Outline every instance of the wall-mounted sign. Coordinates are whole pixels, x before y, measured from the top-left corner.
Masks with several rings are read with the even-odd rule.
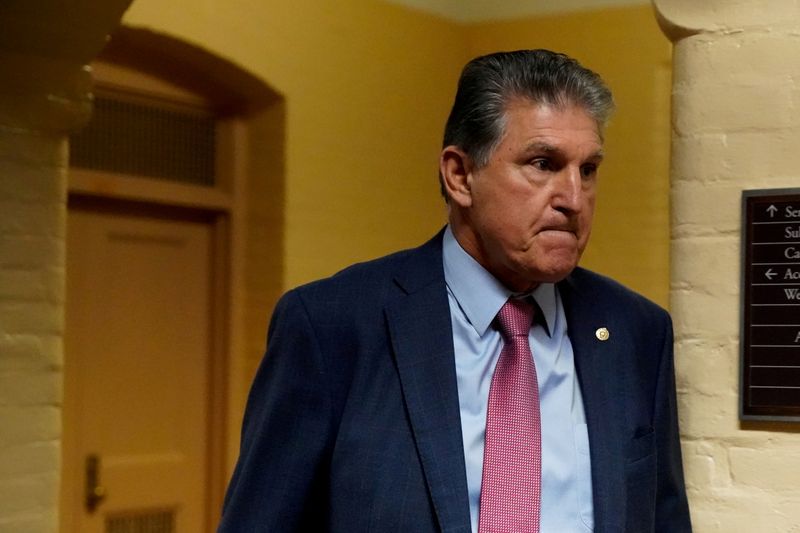
[[[800,188],[789,189],[756,190],[742,191],[742,248],[743,254],[742,279],[741,374],[741,419],[800,420]]]

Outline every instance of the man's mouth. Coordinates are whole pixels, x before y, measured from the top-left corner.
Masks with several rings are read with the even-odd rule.
[[[577,233],[576,229],[570,226],[554,226],[550,227],[546,227],[540,230],[539,233],[565,233],[570,234],[577,237]]]

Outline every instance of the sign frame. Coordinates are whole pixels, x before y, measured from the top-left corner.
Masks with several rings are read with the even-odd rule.
[[[797,304],[762,303],[780,292],[771,290],[773,286],[778,287],[780,283],[770,284],[781,274],[772,270],[771,262],[774,252],[766,254],[759,250],[758,255],[766,256],[767,262],[754,262],[755,246],[789,246],[792,242],[754,242],[756,224],[796,224],[800,232],[800,210],[795,220],[782,220],[773,222],[755,221],[757,207],[768,204],[762,211],[773,217],[781,210],[776,205],[795,204],[787,212],[800,209],[800,188],[759,189],[743,190],[741,201],[741,274],[740,297],[740,366],[739,419],[745,421],[763,421],[800,422],[800,380],[790,386],[751,385],[754,370],[775,376],[783,368],[795,368],[778,365],[753,365],[754,349],[777,348],[783,350],[796,349],[798,360],[796,371],[800,376],[800,342],[797,346],[777,345],[754,345],[752,337],[771,337],[760,332],[756,335],[754,329],[762,326],[769,333],[768,329],[795,326],[790,324],[753,324],[754,307],[759,306],[800,306],[800,298],[794,293]],[[798,398],[784,404],[768,405],[753,405],[754,389],[774,389],[770,394],[779,396],[783,389],[791,391]],[[753,284],[757,273],[768,279],[766,283]],[[789,263],[774,262],[786,268],[787,275],[793,272],[791,266],[785,267]],[[758,311],[763,315],[773,317],[782,313]],[[797,271],[800,275],[800,258],[797,258]],[[797,338],[800,338],[800,323],[797,323]],[[784,256],[789,257],[788,248],[784,248]],[[752,302],[757,294],[760,303]],[[789,291],[784,295],[789,300]],[[800,243],[796,247],[800,254]],[[764,288],[754,289],[754,285]],[[800,279],[796,285],[800,288]],[[775,231],[769,230],[771,236]]]

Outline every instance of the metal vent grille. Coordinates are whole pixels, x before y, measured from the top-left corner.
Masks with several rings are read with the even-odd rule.
[[[141,513],[111,517],[106,517],[106,525],[105,529],[106,533],[175,533],[175,517],[173,511],[159,511],[153,512]]]
[[[70,147],[71,166],[75,167],[210,186],[214,186],[215,162],[215,122],[213,117],[187,111],[167,109],[98,96],[95,100],[93,116],[87,126],[71,138]]]

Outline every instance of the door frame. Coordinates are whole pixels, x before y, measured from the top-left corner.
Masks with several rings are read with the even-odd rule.
[[[211,351],[209,375],[209,442],[208,446],[206,520],[209,533],[214,530],[221,512],[230,460],[229,440],[231,435],[230,399],[237,372],[233,355],[239,352],[244,344],[243,320],[244,306],[236,288],[244,287],[246,227],[246,179],[248,171],[247,121],[242,116],[226,116],[216,119],[217,157],[216,180],[214,187],[187,184],[138,176],[131,176],[70,167],[68,171],[68,204],[85,199],[113,203],[133,203],[145,206],[191,211],[208,218],[212,227],[213,258]],[[120,78],[129,89],[144,97],[152,95],[161,100],[175,98],[186,102],[187,92],[146,75],[138,76],[129,69],[106,65],[96,67],[99,89],[115,92],[121,87]],[[68,487],[82,487],[83,468],[76,472],[65,460],[62,467],[60,522],[65,533],[73,523]],[[71,426],[77,408],[65,393],[63,426]],[[75,449],[74,437],[66,430],[62,447],[66,458],[66,450]],[[65,383],[65,391],[69,392],[71,383]],[[70,374],[65,371],[65,381],[71,379]]]

